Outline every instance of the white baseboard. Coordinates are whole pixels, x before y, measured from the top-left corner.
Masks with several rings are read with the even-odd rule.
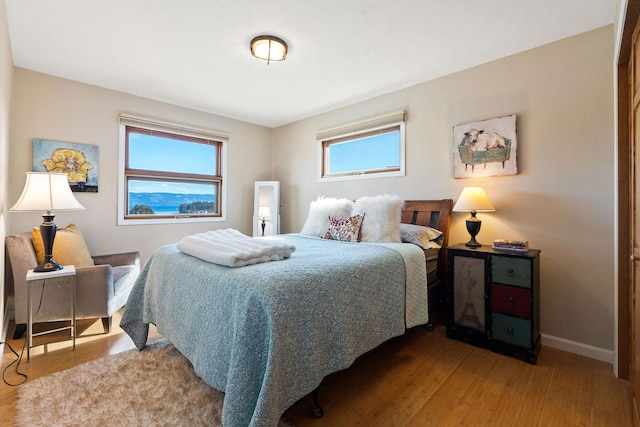
[[[613,350],[604,349],[589,345],[545,334],[542,334],[542,345],[569,352],[580,355],[612,364],[614,360],[614,354]]]

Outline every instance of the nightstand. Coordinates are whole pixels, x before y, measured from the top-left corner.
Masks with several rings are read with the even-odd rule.
[[[70,330],[70,338],[73,342],[73,350],[75,350],[76,336],[76,322],[75,318],[76,308],[76,268],[71,264],[70,266],[65,266],[60,270],[48,272],[36,272],[29,270],[26,275],[27,295],[27,362],[30,362],[30,350],[33,346],[33,337],[52,333],[65,330]],[[45,288],[48,284],[48,280],[54,280],[67,277],[71,278],[70,293],[71,305],[70,309],[71,317],[71,322],[69,326],[53,329],[34,334],[33,331],[33,315],[32,294],[31,290],[32,282],[42,282],[43,294]]]
[[[460,340],[504,354],[516,357],[534,365],[540,350],[539,288],[540,250],[534,249],[523,251],[494,250],[489,246],[470,248],[463,244],[448,247],[448,261],[449,281],[447,291],[447,337]]]

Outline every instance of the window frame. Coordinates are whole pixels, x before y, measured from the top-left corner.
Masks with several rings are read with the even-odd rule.
[[[405,176],[405,128],[406,114],[403,110],[402,111],[372,118],[323,131],[318,133],[316,138],[318,150],[318,182],[376,178]],[[354,141],[373,136],[386,134],[393,132],[399,132],[399,167],[379,169],[368,169],[352,172],[343,172],[331,174],[324,173],[329,169],[329,147],[334,144]]]
[[[119,174],[118,197],[118,225],[168,224],[175,223],[213,222],[226,221],[226,156],[228,137],[224,134],[212,131],[122,114],[120,118],[119,131]],[[164,137],[174,138],[181,141],[208,144],[216,147],[216,175],[212,175],[129,168],[128,137],[132,130]],[[209,183],[214,183],[218,186],[215,197],[217,212],[213,214],[128,215],[128,184],[131,179],[146,181],[164,181],[192,183],[204,182]]]

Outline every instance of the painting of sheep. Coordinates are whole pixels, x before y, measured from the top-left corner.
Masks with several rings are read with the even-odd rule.
[[[454,126],[453,131],[453,150],[454,178],[493,176],[517,174],[516,150],[517,146],[516,129],[516,114],[508,116]]]

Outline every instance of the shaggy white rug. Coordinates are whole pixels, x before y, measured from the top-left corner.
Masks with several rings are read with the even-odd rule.
[[[208,386],[195,373],[190,363],[166,339],[146,347],[142,352],[132,350],[102,358],[79,366],[28,382],[19,388],[16,412],[16,426],[221,426],[220,418],[224,394]],[[279,426],[287,426],[281,422]]]

